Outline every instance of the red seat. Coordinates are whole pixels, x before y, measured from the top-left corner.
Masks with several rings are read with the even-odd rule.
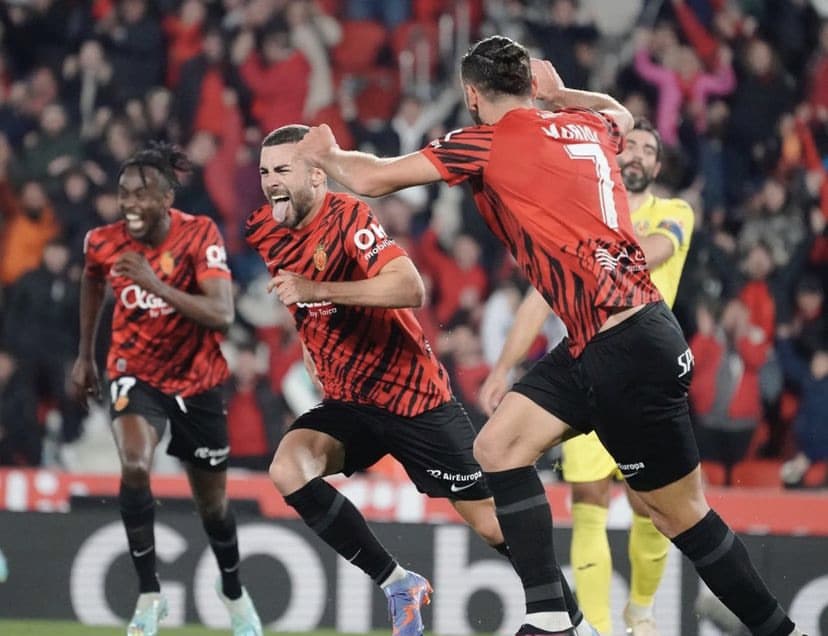
[[[718,462],[706,460],[701,462],[701,469],[706,485],[713,486],[724,486],[726,483],[726,471],[724,465]]]
[[[411,51],[417,59],[421,53],[421,43],[427,44],[429,68],[433,73],[439,62],[439,35],[437,25],[433,22],[422,22],[410,21],[401,24],[395,29],[391,41],[392,47],[397,59],[402,51]]]
[[[828,487],[828,461],[821,461],[812,464],[806,473],[803,479],[803,485],[807,487],[817,488],[822,487]]]
[[[370,20],[357,20],[342,22],[342,40],[333,48],[332,57],[336,70],[341,73],[363,73],[374,67],[380,50],[386,42],[387,33],[384,27],[378,23]]]
[[[754,487],[777,488],[782,486],[780,474],[781,461],[771,460],[750,459],[737,463],[732,470],[732,485],[742,487]]]
[[[363,85],[356,99],[360,118],[364,123],[371,120],[388,121],[393,117],[398,107],[400,98],[399,75],[395,70],[387,69],[377,69],[362,76]]]

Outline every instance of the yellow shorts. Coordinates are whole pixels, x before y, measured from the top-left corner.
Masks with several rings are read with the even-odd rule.
[[[610,476],[616,479],[622,479],[621,473],[615,461],[601,443],[594,431],[586,435],[579,435],[563,443],[562,447],[563,455],[562,468],[564,481],[572,483],[578,483],[598,481]]]

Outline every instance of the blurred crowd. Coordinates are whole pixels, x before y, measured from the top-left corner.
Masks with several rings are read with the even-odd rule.
[[[86,230],[119,219],[115,182],[120,163],[150,138],[176,142],[186,149],[195,167],[176,196],[175,207],[215,218],[225,237],[236,283],[238,319],[225,345],[234,375],[226,391],[235,466],[264,469],[285,426],[318,398],[302,366],[302,354],[289,313],[264,291],[268,275],[241,235],[244,219],[261,201],[257,152],[264,133],[287,123],[330,123],[341,145],[384,154],[403,154],[468,121],[456,76],[457,60],[471,41],[494,32],[514,37],[554,64],[569,87],[608,91],[657,125],[666,147],[657,194],[685,198],[696,212],[695,232],[675,309],[697,359],[691,398],[702,455],[729,468],[750,455],[785,460],[783,477],[795,486],[812,463],[828,460],[828,330],[825,307],[828,252],[828,1],[816,0],[6,0],[0,14],[0,465],[58,465],[79,470],[60,449],[85,443],[85,412],[69,398],[66,380],[77,346],[78,294]],[[408,249],[426,281],[429,302],[416,313],[451,375],[455,392],[480,424],[476,392],[493,364],[526,287],[509,257],[490,235],[466,192],[433,185],[371,202],[387,232]],[[540,336],[530,358],[544,354],[546,341]],[[106,323],[99,338],[105,351]]]

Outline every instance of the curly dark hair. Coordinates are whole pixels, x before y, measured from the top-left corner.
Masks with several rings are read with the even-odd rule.
[[[138,151],[122,164],[118,174],[118,179],[128,167],[137,167],[142,180],[146,186],[146,177],[144,173],[144,167],[150,167],[156,169],[163,178],[169,189],[175,189],[181,185],[177,174],[191,172],[192,165],[186,154],[179,146],[165,142],[149,141],[145,148]]]
[[[461,60],[461,76],[464,82],[469,83],[488,96],[499,94],[522,96],[530,95],[532,77],[529,53],[524,46],[507,37],[496,35],[484,39],[473,45]]]

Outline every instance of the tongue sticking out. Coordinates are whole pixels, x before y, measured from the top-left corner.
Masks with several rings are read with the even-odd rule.
[[[272,213],[274,220],[278,223],[282,223],[285,221],[288,208],[290,204],[288,199],[278,201],[272,200]]]

